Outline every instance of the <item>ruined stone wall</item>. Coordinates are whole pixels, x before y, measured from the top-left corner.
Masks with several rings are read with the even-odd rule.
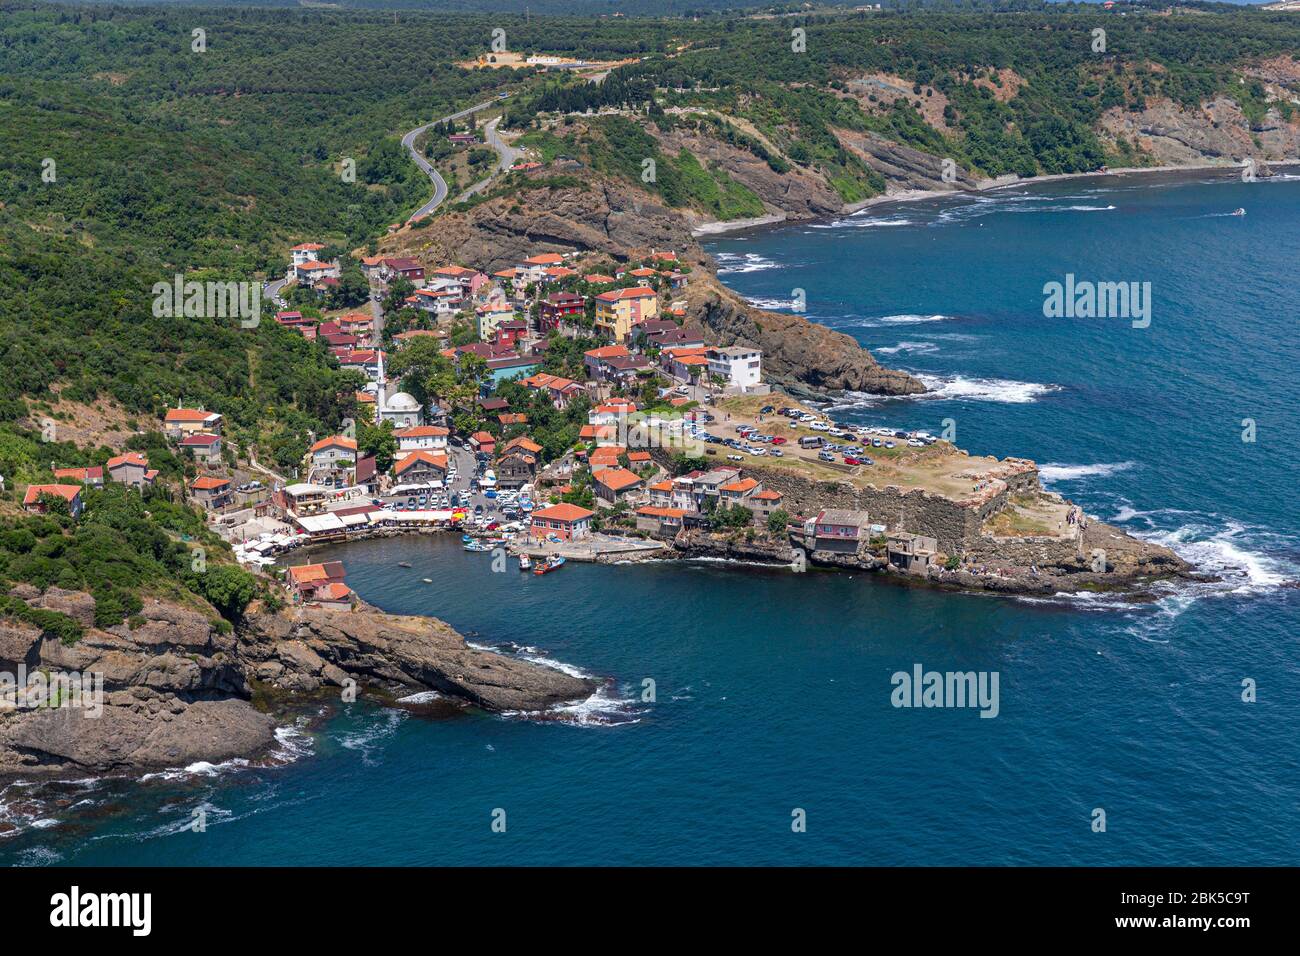
[[[1005,506],[1005,493],[978,506],[965,506],[950,499],[919,490],[904,490],[894,486],[858,488],[848,483],[809,480],[780,470],[769,469],[747,463],[744,469],[761,481],[765,487],[780,491],[786,497],[783,506],[788,513],[811,517],[824,508],[866,510],[872,523],[886,525],[889,529],[924,533],[937,538],[941,550],[950,553],[962,551],[979,537],[982,513]]]

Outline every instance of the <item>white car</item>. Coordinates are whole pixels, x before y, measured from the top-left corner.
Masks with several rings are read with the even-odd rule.
[[[817,431],[826,432],[830,431],[830,426],[823,422],[814,421],[810,426],[813,430]]]

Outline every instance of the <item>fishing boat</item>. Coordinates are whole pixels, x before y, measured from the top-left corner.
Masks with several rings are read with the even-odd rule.
[[[519,567],[521,571],[528,572],[532,567],[532,562],[529,556],[525,553],[521,553],[519,556]]]
[[[467,552],[484,552],[491,551],[492,547],[490,545],[480,542],[471,542],[463,545],[463,550]]]
[[[533,568],[533,575],[542,575],[558,569],[565,564],[565,558],[558,555],[554,555],[547,560],[544,564],[540,564]]]

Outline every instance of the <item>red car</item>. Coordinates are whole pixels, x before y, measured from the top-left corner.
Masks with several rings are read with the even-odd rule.
[[[782,445],[786,443],[787,439],[783,437],[777,436],[771,439],[771,443],[775,445]]]
[[[849,456],[845,456],[843,460],[846,464],[852,465],[856,465],[863,464],[861,460],[855,457]]]

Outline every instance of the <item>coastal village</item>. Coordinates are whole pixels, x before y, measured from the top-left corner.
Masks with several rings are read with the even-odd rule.
[[[270,569],[306,545],[417,531],[454,531],[469,552],[506,550],[524,570],[545,574],[569,561],[624,561],[703,553],[892,571],[917,578],[978,585],[1039,577],[1038,562],[1084,561],[1085,516],[1063,500],[1042,490],[1032,461],[973,458],[929,434],[839,423],[766,384],[760,348],[707,344],[702,330],[688,322],[682,297],[693,271],[674,251],[651,249],[623,264],[597,254],[538,252],[491,273],[458,262],[427,265],[412,258],[360,257],[372,293],[368,312],[275,307],[275,323],[318,344],[365,383],[355,393],[356,416],[340,433],[316,437],[292,474],[279,474],[238,456],[224,441],[221,413],[182,405],[167,410],[160,427],[176,452],[196,465],[184,491],[245,564]],[[38,513],[59,497],[74,518],[83,507],[82,491],[111,480],[143,491],[158,479],[146,454],[119,453],[102,467],[53,468],[51,482],[27,487],[22,506]],[[293,602],[336,608],[356,603],[340,561],[288,566],[282,584]],[[341,263],[317,259],[324,245],[306,241],[291,249],[284,283],[324,300],[339,281]],[[417,374],[421,362],[441,361],[463,387],[455,396],[417,399],[402,381]],[[1001,559],[980,552],[1012,540],[1038,545]]]

